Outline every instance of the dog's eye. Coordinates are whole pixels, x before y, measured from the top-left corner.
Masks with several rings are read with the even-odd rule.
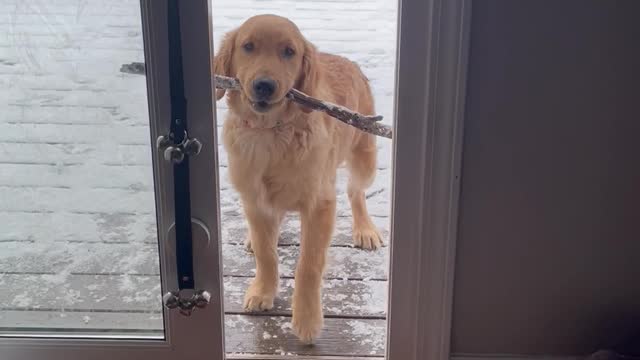
[[[285,49],[283,51],[283,56],[286,58],[290,58],[294,56],[295,54],[295,50],[290,47],[285,47]]]
[[[242,45],[243,49],[247,52],[249,52],[253,51],[254,47],[254,44],[252,42],[248,42]]]

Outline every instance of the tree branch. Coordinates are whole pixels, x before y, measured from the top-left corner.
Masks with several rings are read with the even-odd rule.
[[[391,139],[392,137],[392,128],[379,122],[383,116],[375,115],[363,115],[336,104],[314,98],[296,89],[292,89],[287,93],[286,97],[290,100],[308,108],[318,111],[324,112],[342,122],[349,125],[371,134]],[[237,79],[219,75],[214,75],[215,88],[233,91],[241,90],[241,85]],[[144,63],[132,63],[128,64],[123,64],[120,70],[122,72],[136,74],[145,74],[145,70]]]
[[[342,122],[365,132],[375,135],[391,139],[392,137],[392,127],[378,122],[384,117],[377,115],[363,115],[336,104],[314,98],[296,89],[292,89],[285,95],[288,99],[301,105],[314,110],[324,112]],[[241,90],[241,86],[238,80],[234,78],[219,75],[215,75],[214,79],[216,88],[235,91]]]

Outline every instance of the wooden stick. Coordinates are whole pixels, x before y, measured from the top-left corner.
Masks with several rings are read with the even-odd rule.
[[[314,98],[296,89],[291,89],[285,97],[301,105],[317,111],[322,111],[342,122],[366,132],[379,136],[392,139],[392,127],[379,123],[383,116],[376,115],[370,116],[357,113],[339,105]],[[234,78],[218,75],[214,75],[215,87],[219,89],[238,91],[242,89],[240,82]],[[144,63],[123,64],[120,71],[127,73],[138,74],[145,74],[145,70]]]
[[[378,115],[368,116],[352,111],[342,106],[314,98],[296,89],[291,89],[286,95],[287,98],[294,102],[311,109],[324,112],[342,122],[366,132],[379,136],[392,139],[392,127],[378,122],[384,117]],[[215,88],[236,91],[241,90],[241,84],[237,79],[219,75],[214,75]]]

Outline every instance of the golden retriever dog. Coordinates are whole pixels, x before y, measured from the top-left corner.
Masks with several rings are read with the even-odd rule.
[[[345,162],[350,173],[348,193],[353,215],[353,238],[355,246],[367,249],[378,249],[382,244],[382,240],[367,211],[364,191],[373,181],[376,170],[376,136],[362,132],[320,112],[311,111],[288,100],[285,96],[290,89],[295,88],[317,98],[339,104],[366,115],[374,114],[373,98],[366,78],[357,65],[342,57],[319,52],[301,33],[295,24],[286,18],[273,15],[259,15],[249,19],[238,28],[226,34],[213,61],[213,73],[239,78],[243,91],[229,91],[227,97],[229,111],[223,127],[223,142],[228,154],[230,181],[240,195],[249,230],[247,243],[255,255],[256,275],[246,292],[243,305],[247,311],[270,310],[273,306],[279,282],[277,244],[281,222],[286,212],[299,212],[301,221],[300,253],[295,274],[295,287],[292,302],[292,328],[301,341],[311,343],[319,335],[323,322],[321,297],[322,279],[336,215],[336,174],[338,166]],[[216,99],[221,99],[225,94],[225,90],[216,90]]]

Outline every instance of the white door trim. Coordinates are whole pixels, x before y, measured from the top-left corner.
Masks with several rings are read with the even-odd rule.
[[[471,0],[401,0],[399,11],[398,51],[394,144],[394,163],[390,291],[387,354],[389,360],[448,360],[450,353],[450,337],[456,236],[466,78],[470,21]]]
[[[125,339],[119,338],[100,339],[96,338],[84,339],[46,337],[28,338],[14,338],[0,337],[0,359],[5,360],[78,360],[82,359],[103,360],[140,360],[199,359],[224,360],[224,342],[222,309],[221,272],[217,165],[217,144],[214,107],[211,77],[201,75],[210,73],[213,48],[209,19],[211,7],[208,0],[180,1],[181,28],[184,70],[184,80],[190,136],[198,138],[203,144],[202,153],[190,159],[191,197],[192,216],[211,230],[209,235],[194,230],[194,249],[204,243],[209,243],[205,251],[194,251],[194,267],[197,287],[207,289],[212,295],[211,304],[204,309],[199,309],[189,318],[181,316],[175,311],[165,312],[165,324],[166,340]],[[170,105],[168,71],[167,0],[141,0],[146,62],[151,144],[155,144],[155,138],[169,131]],[[166,161],[154,150],[153,155],[159,237],[160,259],[163,291],[174,288],[176,274],[171,269],[176,260],[170,250],[170,228],[174,218],[173,201],[172,164]]]

